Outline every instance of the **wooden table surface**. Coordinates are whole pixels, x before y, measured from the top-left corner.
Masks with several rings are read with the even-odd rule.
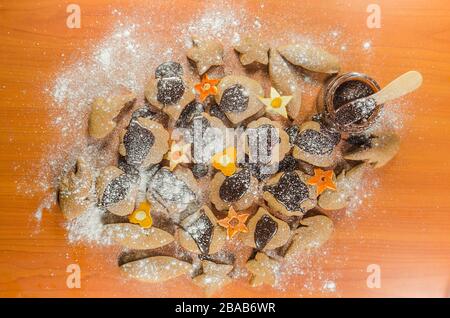
[[[357,211],[358,217],[349,222],[339,222],[326,254],[322,253],[314,259],[309,270],[315,273],[313,277],[296,276],[282,289],[263,288],[251,289],[243,279],[226,287],[219,296],[291,297],[304,296],[401,297],[405,296],[450,297],[450,57],[450,3],[445,0],[426,0],[392,1],[374,1],[381,6],[381,28],[370,29],[366,26],[367,6],[373,1],[248,1],[243,4],[266,25],[273,25],[274,33],[285,28],[304,34],[317,34],[338,26],[353,38],[345,52],[339,52],[339,48],[329,47],[331,51],[347,56],[343,67],[345,71],[356,70],[371,74],[383,85],[398,74],[411,69],[419,70],[424,76],[423,88],[406,98],[401,150],[393,161],[376,173],[381,184]],[[0,176],[0,297],[37,297],[124,296],[150,297],[159,296],[202,297],[204,293],[183,277],[157,286],[122,280],[116,264],[117,249],[68,244],[62,218],[57,209],[45,210],[40,225],[33,220],[33,213],[46,193],[26,194],[22,185],[19,192],[17,183],[28,179],[31,188],[38,177],[35,167],[44,156],[45,145],[52,143],[60,134],[50,123],[45,88],[61,68],[61,55],[69,56],[81,48],[87,48],[107,34],[118,18],[110,13],[115,8],[128,12],[173,11],[173,17],[185,21],[205,3],[197,1],[136,1],[78,0],[82,13],[82,29],[67,29],[66,22],[68,1],[1,1],[0,6]],[[73,262],[81,267],[81,289],[69,289],[66,285],[66,267]],[[367,288],[367,266],[377,263],[381,270],[381,288]],[[336,283],[336,291],[320,287],[328,281]],[[361,47],[366,39],[371,39],[369,53]]]

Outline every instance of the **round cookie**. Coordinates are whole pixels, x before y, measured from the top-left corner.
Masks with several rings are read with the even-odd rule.
[[[102,171],[97,179],[96,184],[97,200],[98,198],[99,205],[105,208],[112,213],[118,215],[123,216],[132,213],[135,207],[135,201],[137,193],[136,185],[131,181],[130,177],[117,167],[113,166],[108,166]]]
[[[175,62],[167,62],[160,65],[155,72],[155,77],[150,79],[146,85],[144,93],[147,101],[152,105],[162,110],[169,115],[172,119],[177,120],[184,107],[190,102],[194,100],[195,96],[192,91],[192,83],[184,76],[181,65]]]
[[[92,171],[83,159],[79,158],[76,163],[75,170],[69,172],[64,176],[62,178],[59,187],[59,206],[65,218],[70,220],[84,213],[93,204],[92,191],[95,178]]]
[[[146,168],[153,164],[159,163],[162,159],[164,155],[168,150],[168,146],[169,134],[160,123],[159,123],[149,118],[140,117],[136,119],[132,119],[126,130],[122,131],[120,138],[119,153],[124,157],[128,164],[139,166]]]
[[[219,211],[227,210],[231,205],[236,211],[241,211],[246,209],[253,205],[258,191],[258,183],[257,179],[253,177],[248,169],[244,168],[242,169],[238,169],[236,173],[228,177],[219,172],[216,173],[211,182],[210,200]]]
[[[260,113],[263,109],[263,105],[257,97],[265,95],[262,86],[256,81],[245,76],[238,76],[232,75],[222,78],[218,86],[218,92],[215,97],[220,109],[234,125],[236,125],[250,117]]]
[[[286,244],[290,237],[290,228],[287,223],[273,216],[267,211],[264,208],[260,207],[255,215],[251,217],[247,224],[248,229],[248,233],[241,233],[240,236],[241,240],[248,246],[255,248],[262,251],[275,249]]]
[[[337,145],[340,140],[332,136],[328,133],[324,133],[320,124],[320,123],[314,121],[310,121],[302,124],[299,129],[298,133],[292,142],[294,146],[293,153],[294,157],[318,167],[327,167],[332,165],[336,160],[338,153]]]
[[[223,246],[226,240],[226,233],[224,229],[217,224],[217,219],[208,207],[205,205],[200,210],[184,219],[180,224],[181,228],[177,229],[177,237],[179,242],[182,247],[191,252],[205,255],[217,253]]]
[[[246,133],[247,137],[245,141],[246,145],[245,149],[251,163],[270,165],[280,162],[290,150],[289,136],[288,135],[280,124],[267,118],[263,117],[250,123],[247,127]],[[265,147],[265,149],[261,150],[261,147]]]
[[[271,209],[287,216],[301,216],[309,210],[315,207],[317,202],[315,188],[307,184],[308,176],[301,171],[295,170],[296,171],[285,172],[281,172],[269,179],[263,189],[263,197]]]

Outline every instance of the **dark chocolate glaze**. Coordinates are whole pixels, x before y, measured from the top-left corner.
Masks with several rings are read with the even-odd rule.
[[[178,77],[166,77],[158,80],[157,87],[157,100],[161,103],[165,105],[171,105],[177,103],[182,97],[184,93],[186,88],[184,83],[182,79]]]
[[[251,176],[249,169],[243,169],[233,175],[226,178],[220,187],[219,192],[220,197],[223,201],[228,203],[235,202],[242,198],[250,186]]]
[[[177,121],[176,122],[175,127],[180,128],[188,128],[192,122],[194,118],[195,117],[201,115],[202,112],[204,112],[204,105],[194,100],[187,105],[186,106],[182,111]]]
[[[370,95],[374,93],[374,90],[367,84],[361,81],[355,80],[351,80],[343,83],[336,89],[333,99],[333,104],[335,109],[337,109],[344,104],[359,98],[365,97]]]
[[[220,105],[220,109],[224,112],[239,113],[244,111],[248,108],[249,98],[247,90],[243,86],[239,84],[235,84],[224,91],[221,98]]]
[[[331,154],[336,144],[332,139],[328,138],[328,136],[321,133],[315,130],[310,129],[306,129],[300,133],[297,137],[295,141],[295,145],[299,147],[302,150],[310,154],[319,155],[326,155]]]
[[[195,221],[187,228],[187,232],[189,233],[196,243],[199,249],[202,254],[209,254],[209,249],[211,242],[213,230],[214,226],[204,211],[202,210],[200,217]]]
[[[272,150],[276,145],[280,143],[280,138],[276,128],[269,124],[264,124],[256,128],[257,139],[256,144],[252,146],[256,148],[257,155],[258,160],[268,159],[269,163],[271,158],[264,158],[272,156]],[[265,146],[265,154],[260,150],[259,146]],[[252,151],[256,151],[253,148]]]
[[[126,150],[126,161],[130,164],[134,165],[138,165],[142,163],[142,162],[148,154],[150,150],[153,146],[155,141],[155,137],[151,131],[143,127],[136,122],[132,121],[129,126],[123,138],[123,143]]]
[[[282,175],[278,183],[270,186],[265,186],[263,190],[270,193],[274,196],[276,200],[285,206],[288,211],[295,211],[302,210],[301,205],[303,202],[309,198],[309,190],[306,184],[303,182],[295,171],[287,172]]]
[[[110,181],[108,185],[105,188],[101,201],[101,206],[107,207],[112,204],[119,202],[125,199],[129,192],[131,184],[131,182],[129,178],[126,174],[122,174]]]
[[[183,74],[183,69],[180,63],[169,61],[164,63],[163,63],[158,66],[155,71],[155,78],[178,77],[182,78]]]
[[[262,250],[269,242],[275,235],[278,229],[278,223],[271,218],[271,217],[266,214],[264,214],[258,221],[255,228],[254,237],[255,245],[258,250]]]

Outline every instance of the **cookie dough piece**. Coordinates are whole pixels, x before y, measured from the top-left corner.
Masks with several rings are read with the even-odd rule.
[[[257,179],[252,176],[249,169],[244,168],[239,170],[234,174],[228,177],[227,177],[220,172],[216,173],[212,180],[211,185],[210,200],[215,206],[217,210],[221,211],[226,210],[232,205],[235,210],[240,211],[245,210],[254,204],[257,193],[258,183]]]
[[[182,228],[178,229],[177,232],[178,241],[182,247],[191,252],[205,255],[217,253],[223,246],[226,240],[226,232],[222,227],[217,224],[217,219],[208,207],[205,205],[200,210],[184,219],[180,224]]]
[[[233,265],[223,264],[218,264],[207,260],[203,260],[202,263],[203,273],[193,278],[193,282],[198,286],[204,289],[207,296],[210,296],[216,292],[232,282],[232,279],[227,275],[233,270]]]
[[[71,171],[62,177],[59,187],[59,206],[64,216],[68,221],[82,214],[92,205],[93,201],[91,189],[93,189],[94,181],[93,173],[83,158],[79,158],[76,163],[75,171]]]
[[[219,66],[223,65],[223,61],[224,53],[223,45],[217,40],[207,40],[209,39],[202,40],[197,37],[192,38],[193,43],[193,47],[189,49],[187,53],[187,57],[195,63],[199,74],[202,75],[213,66]]]
[[[357,150],[345,155],[344,158],[348,160],[360,160],[368,162],[376,168],[380,168],[386,164],[396,155],[399,150],[400,144],[400,139],[398,135],[394,134],[385,134],[387,135],[382,135],[372,138],[370,143],[370,147],[366,148],[361,148]]]
[[[163,158],[164,154],[168,151],[168,146],[169,134],[161,124],[148,118],[142,118],[132,119],[127,129],[121,133],[120,138],[119,152],[126,160],[129,164],[146,168],[153,164],[159,163]]]
[[[295,230],[292,242],[287,251],[285,256],[288,257],[296,256],[301,253],[308,252],[314,249],[321,247],[330,237],[332,233],[334,228],[333,223],[331,219],[324,215],[316,215],[303,219],[300,223],[300,227]]]
[[[114,214],[122,216],[132,213],[134,209],[137,192],[137,188],[128,175],[118,168],[114,166],[107,166],[101,173],[96,182],[96,188],[99,205],[104,207],[109,211]]]
[[[239,44],[234,47],[235,50],[240,53],[240,60],[243,66],[248,65],[254,62],[257,62],[264,65],[268,65],[268,52],[270,48],[268,44],[264,42],[256,36],[247,36],[240,40]]]
[[[246,267],[252,275],[250,281],[250,285],[253,287],[257,287],[266,284],[274,287],[277,281],[276,275],[279,271],[280,266],[278,262],[265,254],[258,251],[254,259],[250,260],[246,263]]]
[[[262,251],[272,250],[286,244],[290,237],[290,228],[287,223],[271,215],[268,211],[261,207],[260,207],[255,215],[251,218],[247,224],[249,231],[246,233],[240,234],[240,237],[246,245]]]
[[[146,196],[149,202],[167,211],[168,215],[173,221],[177,222],[181,220],[185,214],[190,215],[198,210],[198,184],[189,168],[178,166],[172,173],[167,166],[157,170],[155,174],[149,178]]]
[[[235,125],[258,113],[263,109],[264,105],[259,101],[258,97],[265,95],[262,86],[256,81],[245,76],[240,76],[230,75],[221,79],[221,80],[218,86],[218,92],[215,97],[220,109],[224,112],[228,119]]]
[[[155,72],[155,77],[150,79],[146,85],[144,93],[147,101],[152,105],[162,110],[170,116],[173,120],[177,120],[184,107],[196,98],[192,90],[192,83],[184,76],[182,67],[179,63],[173,62],[167,62],[159,65]]]
[[[91,111],[89,117],[88,125],[89,135],[94,138],[101,139],[107,136],[117,125],[114,120],[123,108],[133,103],[136,99],[136,95],[129,91],[124,90],[122,93],[106,98],[99,97],[94,100],[91,106]]]
[[[191,264],[172,257],[164,256],[156,256],[154,257],[150,257],[124,264],[120,268],[123,273],[128,277],[145,282],[155,283],[162,282],[178,277],[182,275],[189,274],[192,270],[192,266]]]
[[[320,124],[314,121],[311,121],[301,124],[298,134],[293,142],[294,146],[293,152],[293,156],[298,159],[319,167],[327,167],[332,165],[335,161],[337,157],[338,151],[337,147],[336,147],[340,140],[335,138],[326,132],[324,133]]]
[[[249,156],[250,163],[254,163],[268,165],[280,162],[285,156],[290,149],[289,137],[280,124],[267,118],[264,117],[252,122],[247,126],[246,135],[247,135],[246,142],[246,152]]]
[[[158,248],[167,245],[174,241],[174,237],[169,233],[161,229],[155,227],[147,228],[143,228],[138,225],[127,223],[118,223],[114,224],[108,224],[104,226],[105,232],[117,243],[125,248],[141,250]]]
[[[271,48],[269,53],[270,57],[269,62],[269,74],[272,85],[282,96],[292,96],[292,98],[286,107],[288,115],[291,119],[303,121],[309,114],[301,106],[301,94],[297,80],[294,74],[287,63],[275,48]],[[270,112],[267,116],[271,116]]]
[[[336,191],[326,190],[319,196],[318,201],[318,205],[322,208],[326,210],[336,210],[344,208],[348,206],[352,198],[355,194],[359,187],[365,172],[367,171],[369,167],[367,163],[363,163],[354,167],[348,171],[344,171],[339,174],[336,179]]]
[[[263,196],[270,208],[287,216],[301,216],[309,210],[315,207],[317,202],[316,197],[315,188],[307,184],[309,177],[302,172],[297,170],[290,172],[281,172],[269,179],[263,189],[264,191]]]
[[[320,48],[307,43],[301,43],[299,44],[293,44],[284,46],[277,48],[278,52],[291,63],[295,65],[300,66],[308,70],[315,72],[326,73],[331,74],[338,73],[340,69],[339,62],[338,58],[331,54]]]

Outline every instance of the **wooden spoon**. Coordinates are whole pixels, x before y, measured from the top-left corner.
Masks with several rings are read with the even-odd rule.
[[[403,96],[417,89],[422,83],[422,75],[416,71],[409,71],[398,77],[381,90],[369,96],[357,99],[345,104],[338,108],[335,114],[335,120],[340,125],[349,125],[364,118],[368,118],[377,106],[389,101]]]

